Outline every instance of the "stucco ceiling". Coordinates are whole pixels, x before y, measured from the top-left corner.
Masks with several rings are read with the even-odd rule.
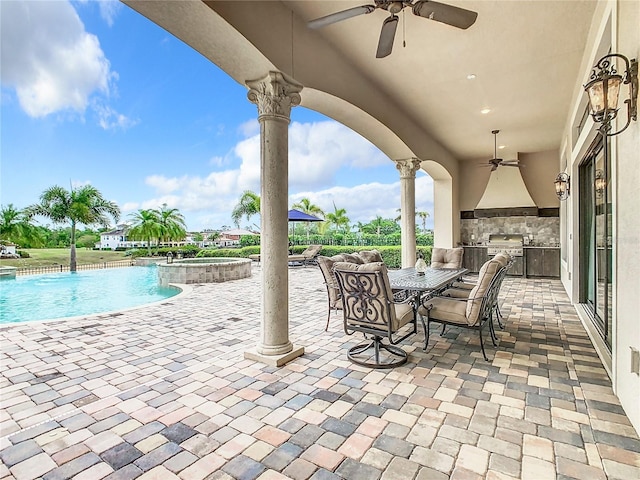
[[[384,59],[374,58],[380,29],[389,12],[379,10],[315,30],[306,28],[306,22],[324,15],[369,2],[349,1],[199,1],[195,0],[175,1],[124,0],[125,2],[191,45],[241,82],[263,76],[271,68],[282,70],[307,87],[328,93],[326,113],[336,112],[336,101],[345,101],[363,112],[372,120],[388,127],[417,154],[436,158],[440,148],[461,161],[493,156],[493,129],[500,129],[499,142],[507,146],[500,155],[511,159],[519,152],[534,152],[558,148],[596,2],[591,0],[526,1],[452,0],[447,3],[478,12],[477,22],[466,31],[415,16],[408,7],[401,13],[393,53]],[[309,95],[309,107],[323,111],[323,106],[317,95]],[[368,129],[354,123],[353,128],[362,132]],[[420,138],[428,139],[427,146],[421,146]],[[480,113],[485,107],[492,110],[487,114]]]

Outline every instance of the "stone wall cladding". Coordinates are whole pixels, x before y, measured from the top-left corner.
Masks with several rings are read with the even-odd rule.
[[[221,261],[218,258],[216,263],[192,263],[181,261],[176,261],[172,264],[162,264],[158,265],[158,277],[160,286],[166,286],[171,283],[191,284],[204,283],[219,283],[243,278],[247,278],[251,276],[251,260],[247,259],[229,259],[229,261]]]
[[[531,235],[533,240],[533,244],[544,246],[556,246],[560,241],[560,222],[558,217],[511,216],[513,217],[502,217],[467,219],[461,219],[460,240],[463,244],[468,245],[472,244],[471,234],[475,234],[475,238],[474,242],[478,244],[486,244],[491,234],[521,234],[525,236]]]

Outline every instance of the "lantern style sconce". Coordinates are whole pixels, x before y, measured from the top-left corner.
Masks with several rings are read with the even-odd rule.
[[[604,136],[613,136],[619,134],[627,128],[632,120],[637,120],[638,74],[638,63],[636,59],[630,59],[620,54],[608,54],[601,58],[593,68],[589,81],[584,87],[588,95],[591,114],[595,122],[601,124],[599,129]],[[629,84],[629,97],[624,102],[627,106],[627,121],[624,127],[615,133],[609,133],[611,129],[611,122],[617,117],[620,88],[624,84]],[[614,62],[616,58],[621,59],[625,65],[625,70],[622,75],[617,72]]]
[[[570,178],[568,174],[561,172],[557,176],[554,182],[556,194],[561,201],[567,199],[569,195],[570,191]]]
[[[594,189],[597,197],[600,198],[602,197],[605,191],[607,184],[606,180],[604,176],[604,172],[599,169],[595,171]]]

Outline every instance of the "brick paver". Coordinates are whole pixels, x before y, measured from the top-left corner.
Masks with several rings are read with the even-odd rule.
[[[640,478],[640,441],[613,392],[606,373],[560,283],[555,280],[507,278],[500,295],[506,328],[498,331],[498,347],[486,345],[490,361],[483,361],[476,334],[452,328],[432,333],[428,351],[422,351],[423,331],[403,342],[410,360],[398,369],[375,371],[349,363],[344,352],[361,339],[344,334],[339,316],[334,313],[326,333],[326,291],[316,267],[290,269],[290,340],[305,347],[305,355],[276,369],[243,358],[243,352],[258,341],[260,320],[260,267],[254,266],[252,278],[219,284],[196,285],[185,295],[139,309],[70,320],[0,326],[0,387],[2,396],[0,452],[0,476],[17,478],[144,479],[361,479],[530,478],[597,479]]]

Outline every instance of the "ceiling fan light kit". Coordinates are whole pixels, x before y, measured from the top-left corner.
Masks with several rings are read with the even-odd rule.
[[[497,135],[501,130],[493,130],[491,132],[494,136],[494,157],[486,164],[481,165],[484,166],[490,166],[492,172],[496,170],[500,166],[516,167],[520,167],[519,161],[517,159],[511,160],[505,160],[497,157]]]
[[[386,57],[391,53],[399,19],[397,15],[406,7],[410,7],[414,15],[462,29],[466,29],[475,23],[478,13],[450,5],[428,0],[407,0],[401,1],[375,0],[375,5],[362,5],[324,16],[307,23],[310,28],[316,29],[360,15],[371,13],[377,9],[387,10],[391,15],[383,23],[379,39],[376,57],[381,58]]]

